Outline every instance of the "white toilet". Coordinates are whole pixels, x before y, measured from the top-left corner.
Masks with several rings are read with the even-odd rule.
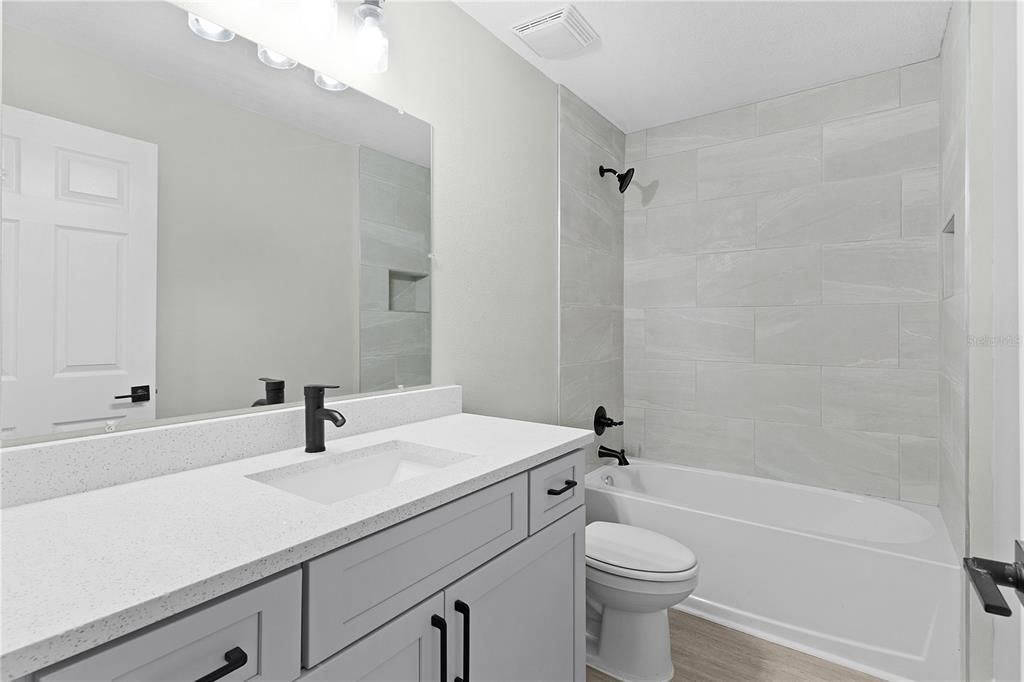
[[[695,554],[683,545],[661,534],[641,528],[618,523],[594,522],[586,526],[587,660],[588,665],[627,682],[666,682],[674,677],[671,659],[667,609],[688,597],[697,586],[698,564]]]

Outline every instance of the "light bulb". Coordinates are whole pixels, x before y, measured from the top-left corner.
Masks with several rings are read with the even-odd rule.
[[[321,88],[328,91],[337,92],[346,90],[350,86],[319,71],[314,71],[314,83]]]
[[[282,54],[269,49],[262,44],[258,45],[257,54],[260,61],[269,67],[282,70],[291,69],[297,66],[298,62],[295,60]]]
[[[311,38],[321,40],[331,40],[335,38],[338,20],[338,11],[337,0],[303,0],[299,7],[300,15],[304,33]]]
[[[226,42],[230,41],[235,37],[235,33],[215,23],[191,13],[188,13],[188,25],[192,32],[205,39],[216,42]]]
[[[382,73],[388,69],[388,39],[383,27],[383,12],[380,6],[379,0],[365,0],[355,9],[355,39],[354,43],[356,60],[361,67],[373,73]]]

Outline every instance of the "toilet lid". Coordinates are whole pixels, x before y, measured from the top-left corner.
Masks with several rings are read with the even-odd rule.
[[[677,573],[686,571],[697,565],[697,558],[691,550],[677,541],[655,532],[642,528],[623,524],[604,522],[594,522],[586,526],[586,553],[587,557],[608,565],[636,571],[659,573]]]

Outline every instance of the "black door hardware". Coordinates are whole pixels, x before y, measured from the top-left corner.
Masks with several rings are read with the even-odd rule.
[[[440,682],[447,682],[447,627],[445,619],[439,615],[435,614],[431,616],[431,625],[435,628],[439,630],[440,636]]]
[[[470,682],[470,609],[468,605],[461,600],[454,601],[454,610],[463,616],[463,634],[462,669],[463,675],[454,677],[454,682]]]
[[[975,557],[964,557],[963,563],[977,594],[984,606],[984,610],[989,613],[1007,617],[1012,615],[1012,611],[1000,591],[999,586],[1013,587],[1019,600],[1024,605],[1024,546],[1018,539],[1015,543],[1015,561],[1010,563]]]
[[[617,451],[605,446],[600,446],[598,452],[598,458],[615,458],[619,466],[625,466],[630,464],[625,454],[625,448]]]
[[[150,401],[150,385],[142,385],[140,386],[132,386],[129,394],[119,395],[115,395],[113,399],[129,399],[130,397],[132,403],[145,402]]]
[[[248,661],[248,657],[245,651],[239,647],[235,647],[224,653],[224,659],[227,663],[223,666],[198,679],[196,682],[213,682],[222,678],[234,671],[244,666]]]
[[[594,430],[597,435],[602,435],[606,429],[622,425],[624,421],[616,421],[613,419],[608,417],[607,412],[604,406],[599,406],[595,412],[594,421]]]
[[[548,489],[547,492],[548,495],[557,496],[561,495],[573,488],[577,486],[577,481],[573,480],[566,480],[563,487],[556,489]]]
[[[324,421],[330,421],[337,427],[343,426],[346,422],[345,417],[336,410],[324,408],[325,389],[339,388],[335,385],[311,384],[304,387],[305,408],[306,452],[311,453],[324,452],[325,448]]]
[[[258,380],[265,383],[265,397],[252,403],[252,407],[279,404],[284,402],[285,380],[262,377]]]

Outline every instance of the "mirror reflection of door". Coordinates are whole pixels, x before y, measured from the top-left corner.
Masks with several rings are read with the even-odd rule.
[[[114,397],[129,395],[133,386],[152,385],[155,377],[157,208],[157,147],[153,144],[9,106],[2,107],[4,161],[2,266],[4,275],[2,308],[4,409],[0,423],[4,437],[26,437],[134,421],[149,421],[155,418],[155,394],[148,402]]]

